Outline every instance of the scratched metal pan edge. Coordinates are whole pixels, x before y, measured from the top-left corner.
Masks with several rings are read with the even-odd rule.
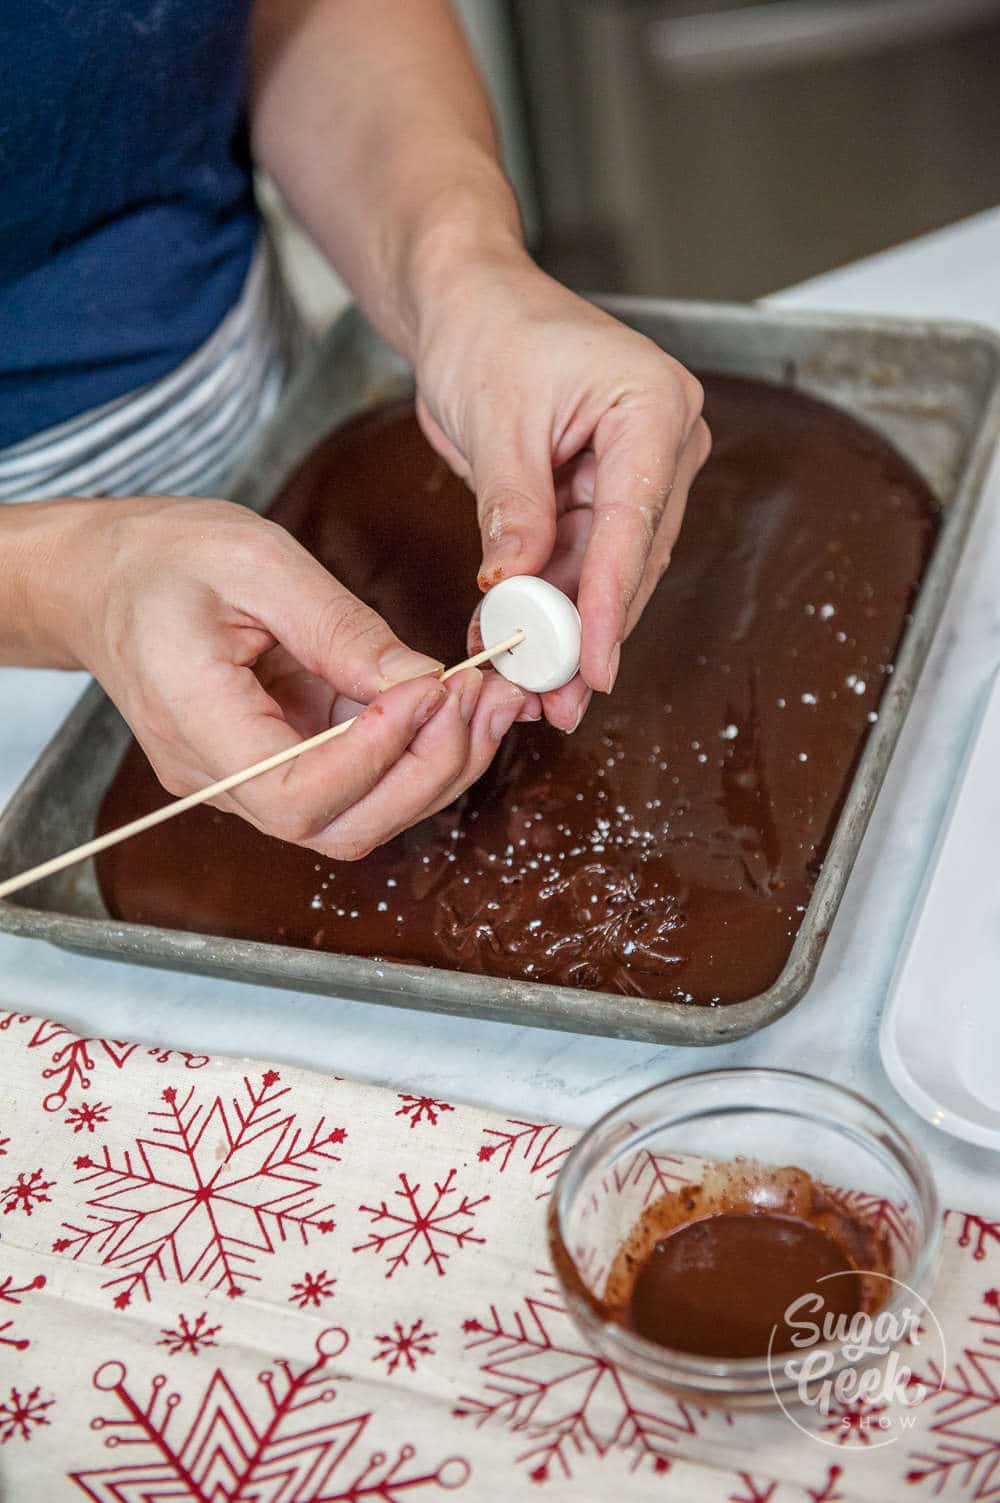
[[[0,903],[0,930],[46,940],[67,949],[152,966],[421,1009],[661,1043],[713,1044],[744,1036],[776,1020],[801,1001],[812,981],[950,588],[1000,430],[1000,341],[989,331],[968,325],[783,312],[749,307],[620,297],[600,301],[694,366],[787,381],[846,408],[886,433],[928,478],[942,506],[943,524],[874,726],[866,742],[806,913],[782,973],[767,990],[742,1002],[714,1008],[496,978],[265,943],[198,935],[111,920],[100,899],[91,862]],[[287,474],[325,432],[348,416],[410,389],[409,373],[352,308],[339,320],[297,377],[230,492],[233,499],[263,510]],[[0,877],[23,869],[91,835],[98,805],[129,737],[119,714],[96,684],[87,690],[0,815]]]

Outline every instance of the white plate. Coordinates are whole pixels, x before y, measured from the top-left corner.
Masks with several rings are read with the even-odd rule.
[[[935,1126],[973,1143],[1000,1150],[1000,785],[1000,673],[992,681],[981,720],[975,730],[895,970],[881,1026],[880,1043],[883,1063],[894,1086],[913,1108]]]

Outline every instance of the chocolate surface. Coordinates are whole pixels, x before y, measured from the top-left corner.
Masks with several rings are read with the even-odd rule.
[[[551,1215],[550,1234],[555,1265],[602,1319],[628,1327],[659,1345],[706,1356],[733,1357],[766,1355],[774,1330],[773,1353],[790,1350],[793,1329],[784,1317],[793,1302],[816,1291],[823,1303],[795,1313],[798,1319],[822,1325],[825,1315],[874,1314],[883,1302],[894,1265],[893,1247],[885,1228],[869,1218],[865,1196],[819,1183],[800,1166],[768,1164],[749,1158],[703,1163],[700,1183],[683,1185],[646,1205],[633,1226],[625,1226],[602,1290],[584,1289]]]
[[[103,854],[97,863],[102,891],[112,915],[136,922],[702,1004],[726,1003],[753,996],[775,981],[787,958],[878,703],[936,530],[934,499],[918,475],[884,440],[851,418],[797,392],[734,378],[706,378],[706,412],[714,437],[714,453],[694,488],[671,568],[628,644],[613,696],[596,695],[580,729],[570,737],[543,725],[515,728],[487,776],[455,805],[352,866],[264,837],[235,817],[200,808]],[[321,443],[285,488],[270,512],[412,645],[451,663],[463,657],[480,553],[472,497],[425,444],[409,407],[396,406],[354,420]],[[98,828],[106,830],[163,803],[165,795],[134,745],[103,802]]]
[[[707,1356],[748,1357],[791,1350],[793,1330],[785,1314],[800,1297],[813,1293],[822,1303],[810,1317],[820,1323],[825,1313],[850,1317],[862,1308],[861,1283],[842,1249],[827,1235],[807,1222],[782,1215],[749,1213],[723,1213],[687,1225],[658,1242],[636,1278],[628,1313],[628,1325],[640,1335],[662,1346]]]

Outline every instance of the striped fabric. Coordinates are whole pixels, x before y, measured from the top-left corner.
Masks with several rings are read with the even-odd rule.
[[[304,338],[268,240],[262,236],[238,302],[203,346],[165,378],[0,452],[0,502],[41,500],[64,496],[118,496],[148,494],[224,495],[225,485],[259,427],[274,409]]]

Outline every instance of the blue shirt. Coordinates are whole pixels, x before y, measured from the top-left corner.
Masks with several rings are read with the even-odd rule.
[[[203,342],[238,298],[257,234],[246,127],[247,34],[251,0],[3,0],[0,4],[0,448],[163,376]]]

